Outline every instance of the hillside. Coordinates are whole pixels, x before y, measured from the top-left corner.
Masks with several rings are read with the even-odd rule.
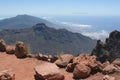
[[[27,43],[28,46],[30,46],[32,53],[36,53],[41,52],[47,54],[57,54],[61,52],[72,53],[75,55],[79,54],[80,53],[90,53],[94,46],[95,46],[96,42],[96,41],[91,39],[91,38],[86,37],[78,33],[73,33],[64,29],[56,29],[48,27],[44,24],[42,23],[38,23],[40,24],[37,24],[31,28],[21,29],[12,29],[10,30],[8,29],[0,31],[0,38],[4,39],[8,44],[13,44],[17,41],[22,41],[26,43]]]
[[[57,28],[58,27],[54,24],[46,20],[36,17],[28,15],[17,15],[17,16],[9,18],[8,18],[1,20],[0,21],[0,29],[19,29],[28,28],[38,23],[46,23],[44,24],[49,25],[49,27],[53,27]]]

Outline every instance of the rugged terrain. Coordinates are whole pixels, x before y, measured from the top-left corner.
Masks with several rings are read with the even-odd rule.
[[[115,60],[116,58],[120,58],[120,32],[116,30],[112,32],[111,32],[109,36],[110,37],[106,39],[105,43],[100,40],[98,40],[96,46],[93,50],[92,53],[92,55],[96,55],[98,60],[102,62],[108,61],[107,60],[111,62]]]
[[[0,80],[80,80],[78,79],[87,80],[119,80],[120,78],[120,65],[119,48],[120,32],[118,31],[115,31],[111,32],[109,37],[110,38],[106,39],[106,43],[100,42],[102,41],[98,40],[96,46],[93,50],[91,55],[87,54],[80,54],[76,56],[66,53],[68,54],[63,54],[55,56],[56,55],[47,55],[39,53],[40,54],[31,54],[29,53],[27,45],[23,42],[22,41],[18,41],[15,45],[16,46],[6,44],[6,42],[2,39],[0,39],[0,66],[1,64],[0,71]],[[39,30],[39,27],[40,24],[37,25],[39,26],[32,27],[35,29]],[[44,23],[42,27],[41,28],[43,29],[48,27],[44,27]]]
[[[49,63],[47,62],[43,62],[45,61],[38,60],[34,58],[26,58],[22,59],[16,58],[16,57],[15,55],[11,55],[1,52],[0,55],[0,63],[1,67],[0,68],[0,72],[6,70],[11,70],[14,74],[15,72],[15,80],[35,80],[35,76],[34,78],[35,72],[34,70],[35,66],[36,66],[40,65],[44,63]],[[93,75],[90,75],[88,78],[84,79],[81,80],[103,80],[104,75],[100,72],[97,73]],[[60,68],[61,73],[63,74],[65,78],[64,80],[75,80],[73,79],[73,75],[71,72],[67,72],[65,69],[66,68]],[[112,76],[116,78],[116,79],[113,80],[119,80],[120,78],[120,73],[114,73],[109,75]],[[106,78],[105,80],[107,80]]]
[[[31,28],[21,29],[11,29],[13,30],[8,29],[0,31],[0,38],[4,39],[8,44],[15,44],[17,40],[18,41],[22,41],[26,43],[31,49],[32,53],[36,53],[40,52],[46,54],[53,54],[55,55],[60,53],[61,52],[71,53],[75,55],[76,55],[83,52],[84,53],[90,53],[94,46],[95,46],[96,42],[96,40],[94,40],[88,37],[84,36],[81,34],[77,33],[73,33],[65,29],[56,29],[48,27],[47,25],[43,23],[40,23],[35,25]]]

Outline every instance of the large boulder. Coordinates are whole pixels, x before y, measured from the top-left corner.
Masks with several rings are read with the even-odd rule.
[[[57,60],[55,62],[56,65],[61,68],[64,67],[66,67],[68,63],[70,63],[73,59],[73,55],[69,54],[64,54],[59,56],[61,57]]]
[[[76,79],[81,79],[86,78],[90,75],[91,69],[87,66],[80,64],[79,64],[75,66],[73,73],[73,78]]]
[[[102,69],[102,64],[98,61],[96,60],[96,56],[91,56],[87,54],[80,54],[79,56],[74,58],[73,61],[73,63],[82,64],[91,68],[93,73],[97,70],[97,71],[101,71]]]
[[[101,72],[103,67],[103,66],[100,62],[96,60],[96,56],[91,56],[87,54],[80,54],[80,55],[76,57],[73,59],[73,63],[67,65],[66,69],[68,72],[72,72],[73,70],[73,78],[78,79],[87,78],[90,74],[94,74],[98,72]]]
[[[87,64],[88,62],[88,60],[90,56],[86,54],[80,54],[80,55],[76,57],[73,59],[73,63],[80,63]]]
[[[0,73],[0,80],[15,80],[15,74],[9,70],[5,70],[1,72]]]
[[[35,69],[36,75],[35,75],[37,80],[64,80],[64,75],[62,74],[61,73],[59,69],[55,64],[51,63],[44,63],[40,65],[35,67]]]
[[[15,47],[13,46],[6,46],[6,53],[9,54],[14,54],[15,52]]]
[[[15,52],[16,57],[20,58],[24,58],[28,56],[27,55],[28,53],[26,44],[23,42],[19,41],[16,43]]]
[[[6,42],[2,39],[0,39],[0,52],[5,52],[6,50]]]

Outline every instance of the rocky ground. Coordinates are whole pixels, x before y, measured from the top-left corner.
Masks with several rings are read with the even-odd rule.
[[[35,66],[39,65],[43,63],[47,63],[46,62],[39,60],[38,60],[34,58],[28,58],[20,59],[16,58],[16,56],[15,55],[11,55],[4,53],[0,53],[0,71],[7,70],[11,69],[13,73],[14,71],[15,75],[15,80],[35,80],[34,75],[35,75],[35,71],[34,70]],[[66,69],[60,69],[60,70],[65,76],[65,80],[73,80],[72,77],[72,73],[69,73],[64,70]]]
[[[49,63],[47,62],[43,62],[45,61],[38,60],[34,58],[28,58],[20,59],[18,58],[14,55],[10,55],[2,52],[1,54],[0,52],[0,71],[6,70],[10,70],[8,69],[12,70],[13,73],[15,73],[15,80],[35,80],[34,74],[35,76],[35,69],[34,71],[35,66],[40,65],[44,63]],[[87,78],[84,80],[103,80],[104,75],[101,73],[99,72],[93,75],[91,75]],[[73,74],[69,72],[66,72],[65,68],[60,68],[61,74],[62,72],[65,78],[64,80],[74,80],[73,78]],[[118,80],[120,79],[120,73],[113,73],[115,74],[110,74],[110,76],[114,76],[116,78],[114,79],[111,80]],[[106,80],[110,80],[112,79],[104,79]]]
[[[45,55],[40,53],[35,55],[31,54],[29,54],[26,44],[23,42],[19,41],[14,45],[16,46],[7,45],[5,41],[2,39],[0,39],[0,80],[120,80],[120,59],[119,55],[120,49],[119,51],[120,39],[120,32],[114,31],[115,32],[111,33],[109,39],[107,39],[107,43],[103,43],[99,39],[95,48],[92,52],[92,55],[85,54],[81,54],[77,56],[73,56],[72,54],[63,54],[55,56],[56,55]],[[114,37],[110,37],[113,36],[114,34]],[[114,41],[115,39],[115,43]]]
[[[17,56],[13,55],[9,55],[4,53],[0,53],[0,71],[7,70],[11,69],[15,74],[15,80],[34,80],[35,70],[34,72],[34,67],[40,64],[42,64],[42,61],[34,59],[35,58],[31,58],[19,59],[15,57]]]

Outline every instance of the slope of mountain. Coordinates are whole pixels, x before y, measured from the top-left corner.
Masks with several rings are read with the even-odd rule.
[[[13,44],[17,41],[23,41],[28,44],[31,48],[31,52],[32,50],[34,54],[35,53],[41,52],[47,54],[56,54],[61,52],[74,53],[76,55],[82,52],[86,53],[90,53],[91,49],[92,50],[96,43],[96,40],[91,40],[93,39],[84,36],[78,33],[73,33],[64,29],[55,29],[48,27],[43,23],[38,23],[40,24],[37,24],[31,28],[21,29],[12,29],[10,30],[8,29],[0,31],[0,38],[1,38],[8,42],[6,43]]]
[[[1,20],[0,21],[0,29],[19,29],[28,28],[38,23],[44,23],[50,27],[52,27],[56,28],[58,27],[54,24],[46,20],[36,17],[28,15],[18,15],[15,17],[9,18]]]

